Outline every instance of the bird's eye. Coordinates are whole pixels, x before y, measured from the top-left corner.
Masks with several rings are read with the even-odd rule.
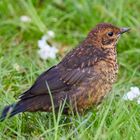
[[[108,32],[108,36],[113,36],[113,32]]]

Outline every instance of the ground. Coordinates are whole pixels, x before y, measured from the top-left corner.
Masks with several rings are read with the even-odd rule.
[[[70,0],[65,1],[59,0],[48,1],[42,0],[38,0],[34,1],[28,0],[27,1],[23,0],[22,1],[16,0],[12,1],[8,0],[1,0],[0,3],[0,111],[6,105],[17,101],[19,95],[28,88],[33,83],[37,76],[54,64],[58,63],[67,52],[78,44],[87,35],[88,31],[98,23],[103,22],[108,22],[121,27],[130,27],[132,31],[121,38],[117,47],[119,68],[119,75],[116,84],[114,84],[113,89],[109,95],[98,107],[94,107],[88,111],[84,115],[68,116],[61,115],[61,112],[57,117],[53,114],[45,113],[24,113],[0,123],[0,139],[17,139],[21,140],[28,139],[46,139],[53,140],[78,139],[111,140],[109,139],[118,140],[122,139],[131,140],[138,140],[140,137],[140,106],[136,102],[124,101],[121,97],[133,86],[140,86],[140,23],[140,18],[139,13],[140,5],[140,1],[136,0],[119,0],[115,1],[111,0],[106,1],[104,0],[78,0],[80,1]],[[55,37],[52,41],[58,44],[59,53],[55,59],[41,60],[37,52],[38,49],[37,42],[49,29],[55,32]],[[21,22],[20,17],[25,14],[31,18],[31,22],[27,23]]]

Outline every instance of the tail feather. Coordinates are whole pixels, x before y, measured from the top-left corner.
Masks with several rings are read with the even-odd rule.
[[[2,121],[6,118],[8,117],[8,118],[13,116],[19,113],[27,111],[30,112],[38,111],[42,111],[46,110],[45,111],[49,110],[50,105],[51,107],[51,102],[49,96],[45,95],[41,95],[43,96],[37,96],[30,98],[24,99],[19,101],[18,103],[7,106],[6,106],[2,112],[2,115],[0,117],[0,121]]]
[[[21,112],[24,112],[25,110],[24,106],[21,106],[18,102],[17,104],[13,104],[5,107],[2,112],[2,115],[0,117],[0,121],[2,121],[6,119],[8,116],[8,118],[13,116]]]
[[[45,95],[31,97],[26,99],[21,99],[18,103],[7,106],[6,106],[2,112],[2,115],[0,117],[0,121],[3,121],[7,116],[8,118],[13,116],[19,113],[24,112],[31,112],[42,111],[46,111],[50,112],[51,111],[51,107],[52,105],[51,100],[49,95],[43,94]],[[59,101],[57,96],[53,99],[54,107],[57,109],[59,106],[61,100],[60,99]],[[60,95],[63,97],[63,94]],[[63,101],[63,98],[62,99]]]

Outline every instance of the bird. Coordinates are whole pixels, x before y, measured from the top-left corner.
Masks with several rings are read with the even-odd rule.
[[[95,105],[98,105],[103,99],[109,93],[117,79],[118,70],[117,55],[116,46],[119,39],[122,34],[129,31],[131,28],[120,28],[112,24],[108,23],[99,23],[89,32],[87,36],[78,46],[73,49],[57,64],[53,66],[44,72],[39,76],[31,87],[23,93],[21,95],[18,102],[7,106],[2,111],[0,119],[2,122],[8,115],[8,118],[13,116],[19,113],[26,112],[35,112],[39,111],[48,112],[52,112],[53,110],[58,111],[61,105],[65,102],[65,105],[63,110],[64,114],[71,113],[71,111],[81,113]]]

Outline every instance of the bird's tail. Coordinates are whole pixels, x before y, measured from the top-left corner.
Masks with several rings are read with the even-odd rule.
[[[13,116],[19,113],[29,111],[27,112],[43,111],[49,111],[49,107],[52,105],[51,102],[49,95],[43,94],[45,95],[31,97],[26,99],[21,99],[18,103],[7,106],[3,109],[2,114],[0,117],[0,121],[2,121],[6,118],[8,117],[8,118]],[[55,104],[55,108],[57,104],[58,107],[58,100],[55,100],[54,102]]]
[[[7,106],[3,109],[2,114],[0,117],[0,121],[2,121],[6,118],[8,117],[8,118],[13,116],[17,114],[23,112],[27,112],[25,111],[29,112],[44,111],[48,111],[48,112],[52,111],[51,109],[52,103],[49,95],[43,94],[39,96],[30,97],[25,99],[21,99],[18,103]],[[57,110],[58,109],[60,104],[60,100],[58,100],[58,97],[56,97],[53,99],[54,107]],[[63,102],[63,99],[62,100]]]
[[[3,109],[2,114],[0,117],[0,121],[2,121],[6,119],[6,117],[11,117],[21,112],[24,112],[26,110],[25,106],[22,106],[24,105],[19,103],[21,102],[17,103],[7,106]]]

